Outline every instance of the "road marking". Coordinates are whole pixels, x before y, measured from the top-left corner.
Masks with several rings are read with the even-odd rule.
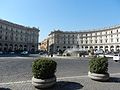
[[[85,75],[81,76],[75,76],[67,77],[63,77],[57,78],[58,80],[65,79],[69,79],[80,78],[84,78],[88,77],[88,75]]]
[[[81,76],[77,76],[65,77],[61,77],[57,78],[57,80],[66,79],[75,79],[80,78],[78,79],[83,78],[88,78],[88,75],[83,75]],[[28,81],[24,81],[12,82],[4,83],[0,83],[0,85],[15,84],[19,84],[26,83],[31,83],[33,81],[30,80],[26,80]],[[120,75],[120,73],[112,73],[114,74],[109,74],[113,76],[116,75]]]
[[[120,73],[111,73],[113,74],[109,74],[112,75],[120,75]]]
[[[4,83],[0,83],[0,85],[11,84],[17,84],[24,83],[28,83],[32,81],[30,80],[26,80],[28,81],[24,81],[12,82]]]

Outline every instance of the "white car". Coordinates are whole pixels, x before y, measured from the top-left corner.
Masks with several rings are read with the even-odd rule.
[[[0,54],[3,54],[2,50],[1,52],[0,50]]]
[[[28,53],[28,51],[25,51],[21,52],[21,55],[27,55]]]
[[[113,56],[113,60],[117,62],[120,62],[120,54],[116,54]]]

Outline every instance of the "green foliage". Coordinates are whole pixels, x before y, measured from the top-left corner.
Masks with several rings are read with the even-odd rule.
[[[56,71],[57,63],[51,59],[45,58],[41,58],[39,59],[38,59],[34,61],[33,61],[32,65],[32,69],[33,75],[35,78],[42,79],[47,79],[53,77],[54,77],[54,75]]]
[[[108,69],[108,59],[105,57],[93,57],[89,62],[89,66],[90,72],[94,73],[103,74],[107,73]]]

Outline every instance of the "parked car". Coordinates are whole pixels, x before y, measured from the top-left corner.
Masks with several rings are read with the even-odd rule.
[[[28,53],[28,51],[25,51],[21,52],[21,55],[27,55]]]
[[[15,52],[11,51],[13,52],[9,52],[9,54],[15,54]]]
[[[2,50],[1,52],[0,50],[0,54],[3,54]]]
[[[43,52],[39,52],[40,55],[43,55],[45,53]]]
[[[116,54],[113,56],[113,60],[117,62],[120,62],[120,54]]]
[[[102,54],[103,56],[104,52],[103,50],[97,50],[93,52],[95,53],[93,54],[97,55]]]

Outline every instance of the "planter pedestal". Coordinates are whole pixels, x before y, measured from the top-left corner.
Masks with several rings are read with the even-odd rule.
[[[109,74],[108,73],[104,74],[91,73],[89,70],[88,75],[89,77],[94,80],[101,81],[107,81],[109,78]]]
[[[48,88],[52,86],[56,83],[56,77],[51,78],[47,79],[39,79],[32,77],[32,83],[35,88],[44,89],[44,88]]]

